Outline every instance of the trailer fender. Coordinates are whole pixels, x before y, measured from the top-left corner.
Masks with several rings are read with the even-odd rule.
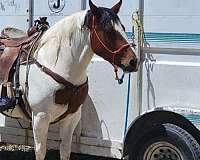
[[[133,121],[128,129],[126,134],[124,138],[123,148],[123,152],[122,156],[124,157],[136,147],[138,146],[134,145],[140,140],[141,136],[145,134],[148,130],[154,126],[167,123],[176,125],[185,130],[193,136],[200,145],[200,133],[198,129],[187,119],[183,116],[177,113],[171,111],[161,110],[154,110],[156,111],[149,112],[144,114],[140,116],[134,121]]]

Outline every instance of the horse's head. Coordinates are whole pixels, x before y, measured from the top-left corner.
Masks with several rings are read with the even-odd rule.
[[[117,66],[121,68],[122,70],[126,72],[130,72],[137,71],[138,69],[138,60],[134,51],[131,45],[131,44],[128,43],[128,39],[125,32],[125,28],[122,24],[117,14],[118,13],[122,3],[122,0],[121,0],[115,5],[110,9],[108,8],[98,7],[93,4],[91,0],[89,0],[90,10],[88,13],[89,16],[86,20],[88,24],[90,31],[91,48],[95,53],[111,63],[113,66]]]

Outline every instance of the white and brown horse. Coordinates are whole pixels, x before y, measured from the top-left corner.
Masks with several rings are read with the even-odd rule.
[[[79,86],[83,84],[87,81],[87,73],[86,69],[92,58],[94,53],[100,56],[113,65],[115,69],[119,67],[125,72],[130,72],[137,71],[138,65],[138,60],[133,49],[129,43],[125,33],[125,29],[117,15],[123,1],[121,0],[110,9],[96,6],[89,0],[90,10],[78,12],[64,18],[48,29],[41,38],[37,49],[35,53],[35,57],[38,63],[44,66],[57,75],[67,81],[76,86]],[[35,148],[36,160],[44,160],[46,152],[46,146],[49,124],[65,113],[70,109],[68,104],[60,104],[55,102],[55,92],[65,87],[63,83],[59,83],[54,77],[47,74],[36,63],[30,65],[28,78],[29,86],[29,90],[27,98],[32,111],[32,120]],[[61,140],[60,149],[60,156],[61,160],[69,160],[71,149],[72,135],[81,117],[81,105],[72,112],[66,116],[60,122],[60,136]],[[23,87],[26,80],[26,67],[21,66],[20,73],[20,82]],[[12,112],[12,116],[17,117],[23,117],[23,113],[17,108]]]

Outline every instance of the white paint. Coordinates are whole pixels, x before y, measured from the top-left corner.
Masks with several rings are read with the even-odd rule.
[[[25,30],[28,26],[28,24],[27,20],[29,17],[29,12],[28,14],[27,10],[29,7],[29,1],[27,0],[1,0],[0,3],[0,10],[1,18],[0,25],[0,29],[1,31],[3,27],[7,26],[11,26],[23,29]]]
[[[200,31],[200,27],[199,29],[200,24],[199,20],[200,16],[200,12],[199,8],[200,2],[199,0],[195,0],[191,1],[187,0],[174,0],[162,1],[158,0],[150,1],[146,0],[144,6],[144,27],[146,32],[154,32],[181,33],[199,33]]]
[[[156,61],[155,64],[163,65],[176,66],[180,66],[195,67],[200,67],[200,63],[190,62],[185,62],[171,61]]]

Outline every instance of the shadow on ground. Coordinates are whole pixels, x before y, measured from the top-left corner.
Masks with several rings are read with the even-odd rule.
[[[0,160],[35,160],[34,150],[26,151],[6,151],[2,150],[1,152],[0,150]],[[70,160],[114,160],[116,159],[101,157],[93,156],[78,154],[72,153]],[[47,153],[47,155],[45,160],[59,160],[59,151],[51,150],[50,149]]]

